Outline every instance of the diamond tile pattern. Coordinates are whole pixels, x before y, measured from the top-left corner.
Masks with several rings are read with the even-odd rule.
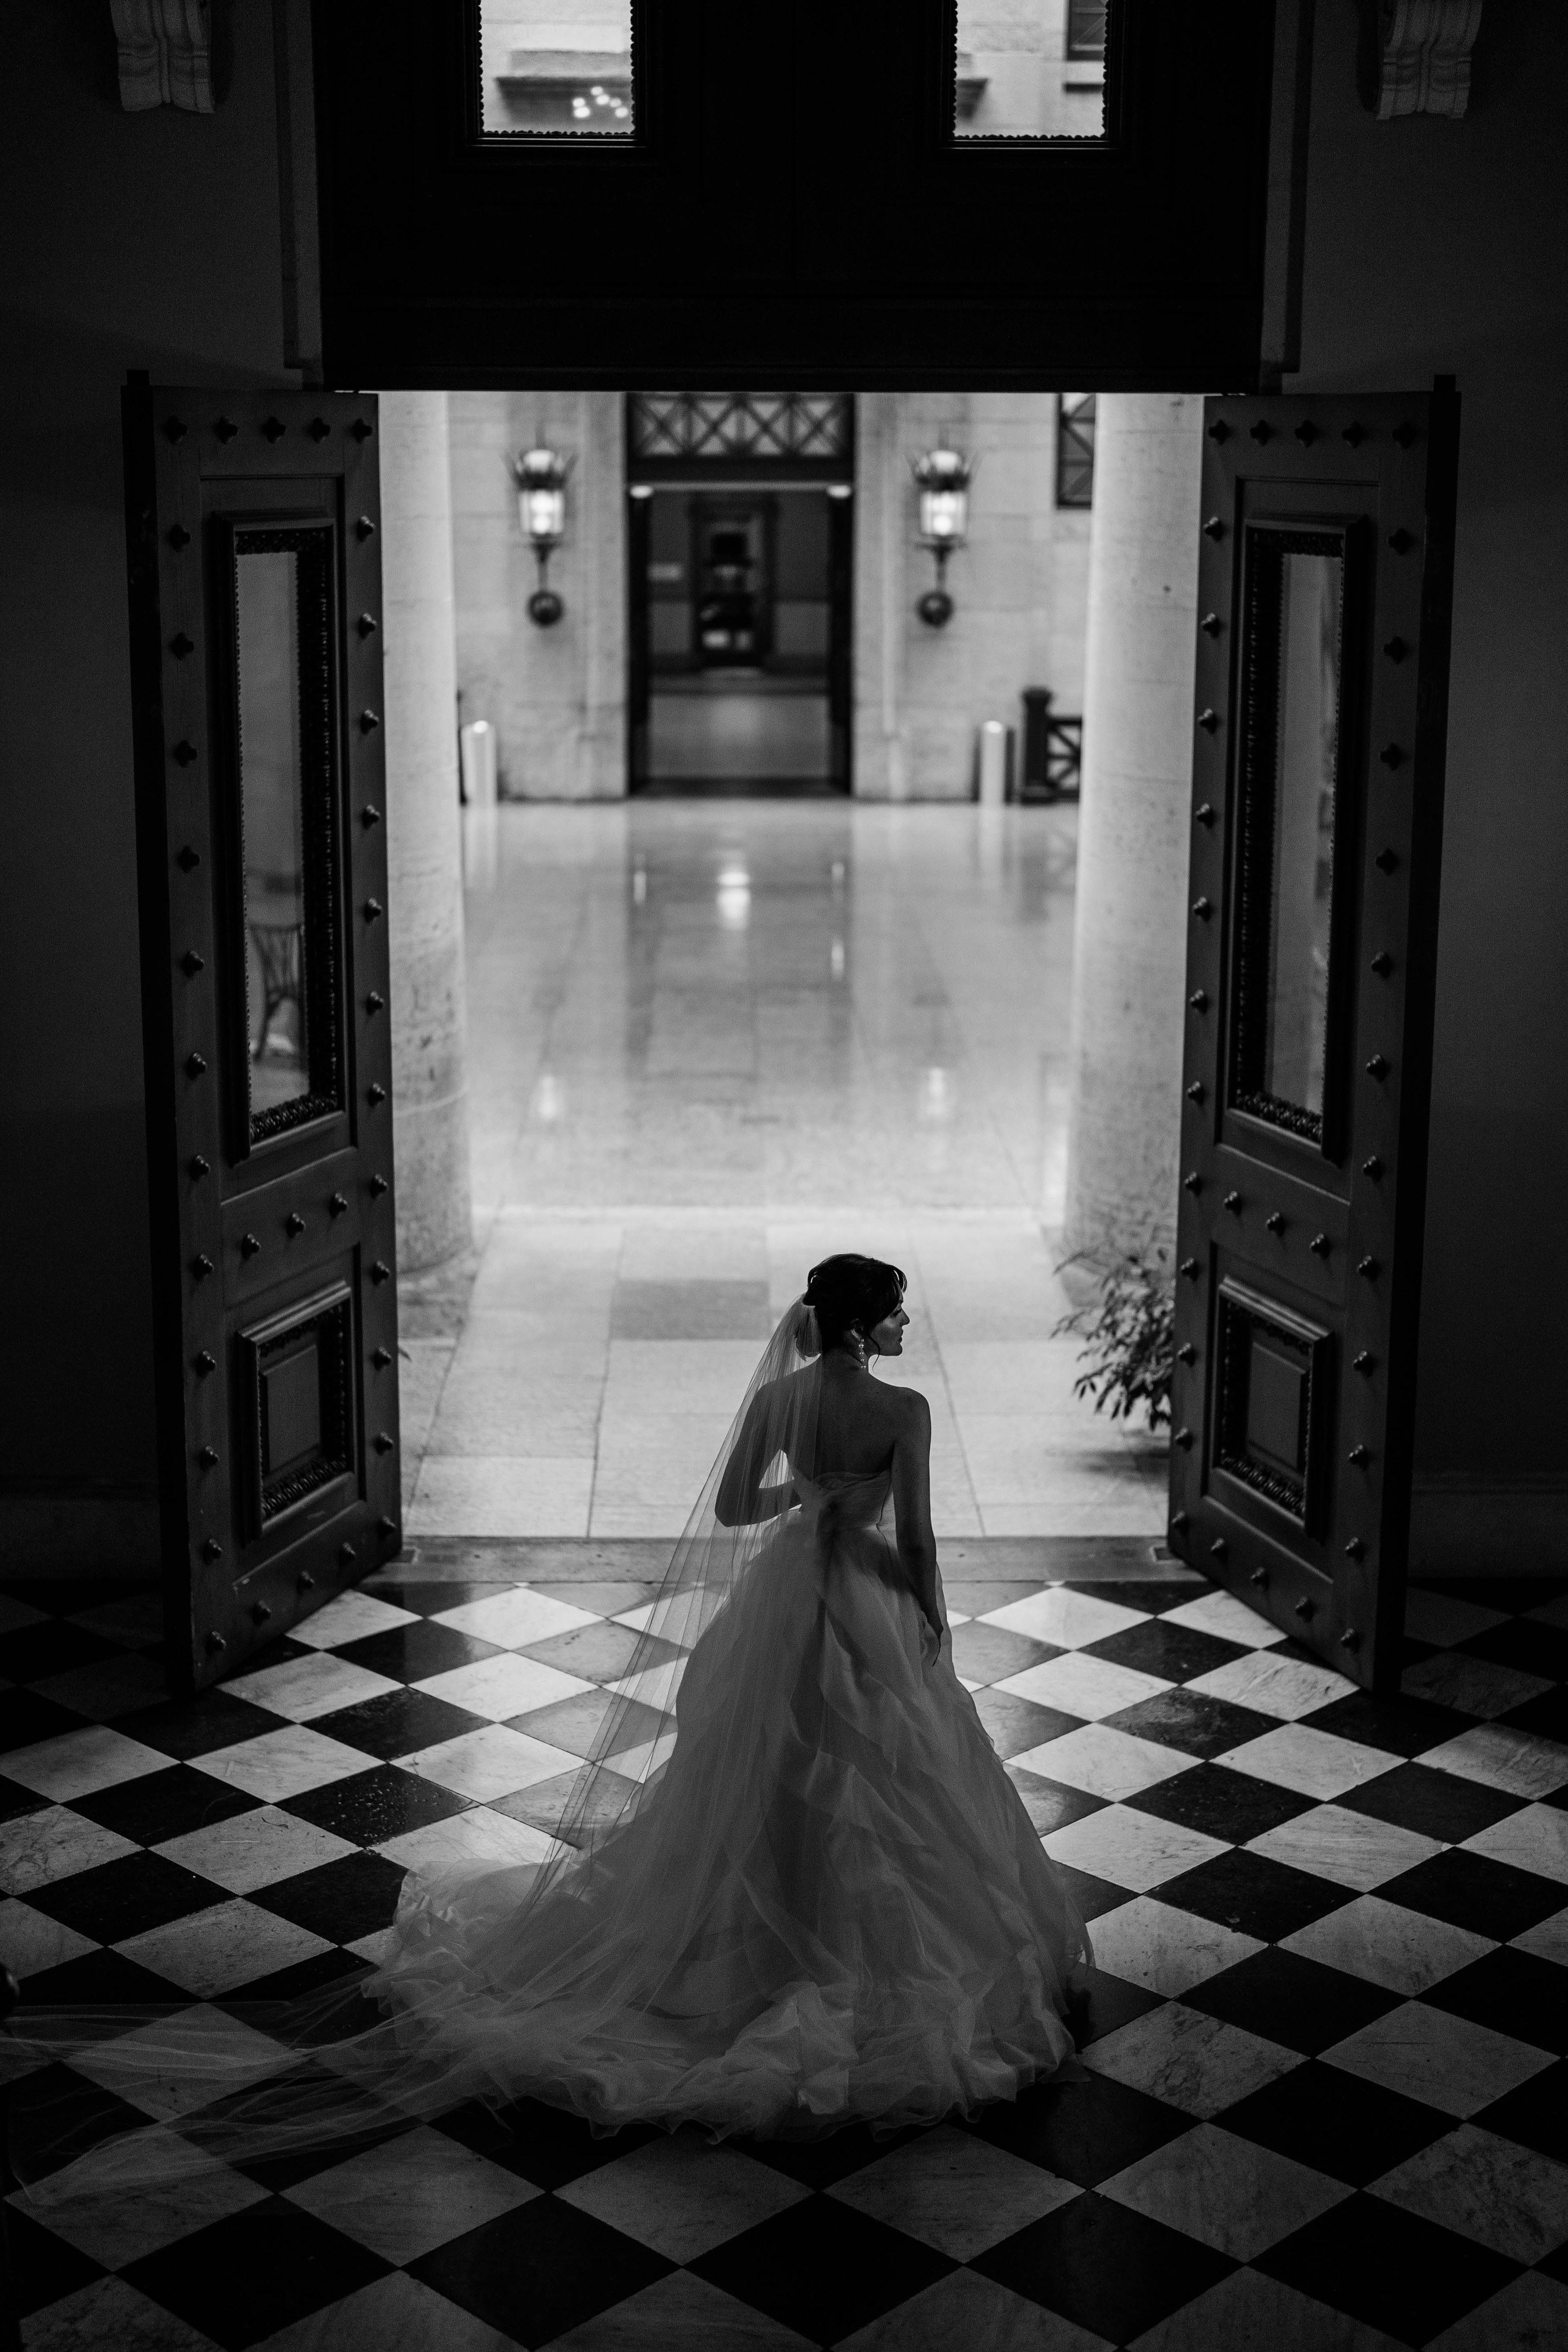
[[[770,2145],[631,2130],[607,2140],[532,2102],[497,2116],[477,2108],[300,2163],[281,2184],[210,2163],[179,2192],[102,2193],[95,2151],[116,2131],[174,2132],[201,2096],[205,2044],[220,2038],[263,2078],[290,2061],[235,2004],[374,1949],[407,1867],[438,1853],[526,1859],[544,1852],[646,1612],[646,1559],[616,1580],[614,1545],[561,1546],[521,1577],[515,1547],[463,1543],[342,1596],[226,1688],[176,1703],[158,1687],[156,1597],[106,1585],[0,1583],[7,1740],[0,1743],[0,1952],[32,2001],[163,2002],[180,2011],[192,2070],[138,2073],[134,2031],[13,2084],[12,2130],[48,2109],[59,2167],[9,2207],[8,2233],[27,2347],[299,2352],[308,2341],[462,2352],[669,2346],[1149,2352],[1261,2345],[1489,2348],[1558,2340],[1568,2319],[1568,1746],[1548,1734],[1563,1719],[1568,1590],[1551,1581],[1411,1592],[1403,1691],[1385,1701],[1358,1692],[1232,1598],[1160,1561],[1044,1586],[1009,1567],[1002,1541],[950,1577],[955,1663],[1041,1836],[1090,1917],[1097,1967],[1077,2019],[1085,2074],[928,2132]],[[637,1741],[667,1733],[671,1673],[640,1693]]]

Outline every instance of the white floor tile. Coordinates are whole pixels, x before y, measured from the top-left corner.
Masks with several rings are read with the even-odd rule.
[[[374,1768],[374,1758],[301,1724],[289,1726],[191,1759],[193,1767],[267,1802],[274,1803]]]
[[[72,2069],[122,2097],[152,2117],[166,2121],[282,2071],[296,2062],[292,2052],[216,2007],[200,2005],[156,2020],[72,2058]]]
[[[1412,2000],[1320,2053],[1322,2061],[1458,2117],[1468,2117],[1552,2063],[1550,2054],[1504,2034]]]
[[[481,1803],[511,1794],[536,1782],[578,1769],[579,1758],[497,1723],[401,1758],[401,1767]]]
[[[1046,1837],[1045,1851],[1057,1862],[1135,1892],[1144,1892],[1228,1850],[1223,1841],[1127,1807],[1110,1804]]]
[[[523,1586],[508,1586],[489,1596],[435,1613],[433,1622],[506,1649],[518,1649],[595,1622],[594,1612]]]
[[[55,1804],[0,1824],[0,1893],[15,1896],[138,1850],[135,1843],[102,1827],[68,1808]]]
[[[1419,1914],[1374,1895],[1363,1895],[1280,1939],[1280,1948],[1413,1997],[1495,1948],[1493,1941],[1467,1929]]]
[[[334,1948],[331,1942],[246,1900],[237,1898],[119,1942],[114,1948],[197,1998],[211,2000]]]
[[[1568,2340],[1568,2287],[1541,2270],[1523,2273],[1428,2342],[1426,2352],[1550,2352]]]
[[[1323,1804],[1279,1824],[1248,1842],[1247,1850],[1357,1892],[1368,1892],[1443,1850],[1441,1842],[1333,1804]]]
[[[1526,1799],[1543,1799],[1568,1783],[1568,1745],[1494,1722],[1477,1727],[1424,1753],[1419,1760],[1426,1767],[1448,1771]]]
[[[235,1895],[247,1895],[355,1852],[354,1845],[321,1827],[269,1804],[175,1837],[154,1849],[171,1862],[207,1878]]]
[[[1397,1757],[1298,1723],[1285,1723],[1277,1729],[1217,1756],[1214,1760],[1228,1768],[1321,1800],[1332,1800],[1390,1771],[1402,1760]]]
[[[1505,1817],[1464,1841],[1464,1849],[1559,1882],[1568,1883],[1568,1812],[1556,1806],[1536,1803]]]
[[[1117,1908],[1096,1916],[1089,1927],[1095,1964],[1101,1971],[1169,1997],[1177,1996],[1265,1948],[1258,1939],[1143,1895]]]
[[[593,1684],[511,1651],[507,1651],[421,1680],[414,1687],[479,1717],[499,1722],[594,1688]]]
[[[895,2149],[833,2185],[828,2193],[840,2202],[937,2248],[955,2261],[966,2262],[1082,2193],[1078,2184],[1061,2179],[971,2134],[942,2126]]]
[[[102,2277],[37,2312],[25,2322],[23,2340],[26,2352],[212,2352],[211,2339],[188,2326],[161,2304],[133,2288],[126,2278]]]
[[[1510,1941],[1512,1947],[1568,1969],[1568,1907],[1537,1924]]]
[[[326,1651],[315,1650],[306,1656],[294,1658],[233,1679],[224,1686],[234,1696],[292,1721],[301,1722],[357,1705],[401,1687],[394,1679],[358,1666]]]
[[[0,1900],[0,1966],[5,1967],[20,1982],[96,1948],[93,1940],[36,1909],[17,1897]]]
[[[537,2197],[542,2190],[439,2132],[422,2126],[294,2184],[284,2191],[291,2202],[400,2267]]]
[[[170,1768],[169,1757],[107,1727],[95,1725],[89,1728],[62,1734],[40,1743],[5,1753],[4,1777],[43,1796],[62,1802]]]
[[[146,2168],[143,2181],[127,2180],[123,2147],[96,2148],[32,2186],[28,2201],[37,2221],[106,2269],[119,2269],[266,2199],[267,2189],[233,2168],[205,2155],[174,2133],[154,2126],[137,2138],[138,2156]]]
[[[1568,2168],[1521,2144],[1468,2124],[1465,2124],[1367,2185],[1369,2192],[1526,2265],[1540,2262],[1568,2239]]]
[[[1093,1722],[1009,1759],[1013,1764],[1062,1784],[1114,1801],[1125,1799],[1197,1766],[1196,1758],[1118,1730],[1103,1723]]]
[[[1173,1687],[1168,1682],[1095,1656],[1074,1652],[1033,1665],[994,1685],[1001,1692],[1092,1721],[1134,1706]]]
[[[1239,2261],[1247,2262],[1338,2204],[1352,2193],[1345,2184],[1210,2123],[1204,2123],[1099,2184],[1099,2193]]]
[[[1231,2271],[1221,2282],[1135,2338],[1128,2352],[1408,2352],[1407,2345],[1254,2268],[1244,2266]]]
[[[1198,2117],[1209,2118],[1302,2063],[1300,2054],[1282,2046],[1172,2000],[1088,2046],[1081,2054],[1087,2066]]]
[[[1279,1628],[1226,1591],[1208,1591],[1163,1613],[1164,1621],[1209,1633],[1247,1648],[1261,1649],[1283,1643],[1288,1637]]]
[[[407,2273],[395,2269],[334,2304],[323,2314],[314,2314],[283,2329],[251,2348],[251,2352],[517,2352],[516,2342]]]
[[[361,1639],[417,1621],[416,1613],[354,1588],[338,1594],[315,1613],[296,1622],[289,1630],[291,1640],[311,1648],[338,1648]]]
[[[556,2190],[559,2198],[678,2263],[689,2263],[803,2200],[810,2192],[782,2173],[737,2150],[709,2145],[696,2130],[689,2129],[647,2144]]]
[[[556,1842],[527,1822],[515,1821],[484,1805],[475,1805],[460,1813],[401,1834],[383,1843],[376,1851],[409,1870],[435,1874],[477,1864],[510,1868],[542,1862],[557,1850]]]
[[[1352,1693],[1357,1685],[1327,1667],[1294,1659],[1272,1655],[1261,1648],[1247,1657],[1233,1660],[1185,1685],[1196,1694],[1211,1696],[1286,1720],[1295,1720]]]
[[[983,1621],[1061,1649],[1077,1649],[1142,1622],[1143,1612],[1056,1584],[984,1614]]]

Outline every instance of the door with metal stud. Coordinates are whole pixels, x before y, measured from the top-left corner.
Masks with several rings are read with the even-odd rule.
[[[143,1009],[167,1654],[177,1684],[202,1686],[396,1551],[401,1544],[381,657],[376,402],[335,394],[161,389],[132,378],[124,399]]]
[[[1442,816],[1458,398],[1443,386],[1428,395],[1209,401],[1204,453],[1170,1520],[1173,1548],[1345,1673],[1371,1687],[1397,1683],[1407,1554]]]

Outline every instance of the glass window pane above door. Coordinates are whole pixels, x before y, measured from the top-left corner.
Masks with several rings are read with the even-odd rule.
[[[1100,140],[1105,136],[1105,54],[1111,0],[955,0],[956,60],[954,136],[963,141]]]
[[[632,76],[632,0],[479,0],[481,118],[484,133],[531,137],[630,138],[636,133]]]

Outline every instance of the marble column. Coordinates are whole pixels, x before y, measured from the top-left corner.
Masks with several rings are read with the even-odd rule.
[[[1098,402],[1070,1051],[1071,1086],[1066,1220],[1068,1247],[1106,1258],[1173,1241],[1177,1196],[1201,446],[1203,398],[1189,394],[1109,394]]]
[[[405,1274],[437,1263],[468,1245],[471,1226],[468,1119],[460,815],[458,796],[451,500],[447,394],[404,391],[380,394],[384,584],[384,641],[395,1131],[399,1266]]]

